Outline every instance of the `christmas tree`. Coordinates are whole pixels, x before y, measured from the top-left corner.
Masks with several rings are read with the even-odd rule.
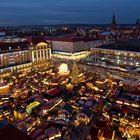
[[[71,84],[76,85],[77,85],[79,81],[79,76],[78,78],[79,72],[79,71],[76,63],[74,61],[72,68],[70,76],[71,76]]]

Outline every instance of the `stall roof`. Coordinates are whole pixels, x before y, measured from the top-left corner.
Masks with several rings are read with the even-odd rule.
[[[60,94],[61,90],[57,88],[54,88],[50,90],[46,93],[52,96],[54,96]]]
[[[32,138],[28,136],[24,133],[18,130],[17,128],[5,121],[0,121],[0,139],[3,140],[11,140],[9,139],[14,140],[32,140]]]

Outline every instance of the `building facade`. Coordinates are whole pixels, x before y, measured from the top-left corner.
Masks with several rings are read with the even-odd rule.
[[[93,38],[77,37],[57,37],[53,38],[47,39],[47,42],[50,42],[52,47],[53,53],[53,57],[62,58],[60,59],[75,60],[79,60],[88,56],[89,56],[90,52],[90,49],[94,47],[100,46],[102,42],[100,41],[102,40],[98,40]]]
[[[48,44],[47,44],[43,42],[39,43],[37,45],[33,46],[29,49],[31,49],[31,56],[32,62],[38,62],[39,61],[51,59],[51,49]]]
[[[1,72],[10,71],[15,67],[19,66],[28,65],[30,62],[31,64],[31,56],[28,48],[29,46],[27,42],[26,41],[20,42],[22,41],[8,41],[6,42],[0,42],[0,70]]]
[[[43,42],[39,43],[36,45],[29,44],[29,43],[25,41],[21,42],[17,41],[18,42],[13,41],[11,42],[0,42],[0,72],[7,72],[11,71],[15,69],[20,69],[33,66],[32,65],[32,63],[39,62],[39,61],[51,59],[51,47],[47,44]]]
[[[138,52],[129,51],[121,50],[117,50],[106,48],[93,48],[92,51],[93,57],[92,57],[94,61],[94,62],[102,64],[104,63],[104,64],[116,66],[131,66],[135,67],[140,68],[140,53]]]
[[[48,39],[47,38],[47,42],[51,42],[53,51],[58,51],[62,52],[73,53],[77,52],[86,51],[93,47],[97,47],[98,46],[102,43],[101,40],[98,40],[94,38],[82,37],[56,37]]]
[[[19,50],[21,51],[12,52],[1,54],[0,55],[0,67],[2,68],[6,68],[10,66],[18,65],[30,62],[31,61],[30,54],[28,50]]]

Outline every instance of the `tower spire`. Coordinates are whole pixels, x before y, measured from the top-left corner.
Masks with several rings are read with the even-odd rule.
[[[117,25],[115,13],[115,10],[113,10],[113,13],[111,26],[111,31],[114,33],[117,29]]]
[[[137,18],[136,23],[136,28],[140,28],[140,22],[139,18]]]

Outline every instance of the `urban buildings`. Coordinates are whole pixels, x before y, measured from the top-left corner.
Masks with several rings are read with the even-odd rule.
[[[71,72],[64,75],[59,72],[57,66],[54,64],[52,64],[47,67],[45,65],[35,70],[24,70],[13,73],[11,78],[4,79],[6,83],[10,82],[10,91],[4,92],[0,94],[0,120],[6,120],[11,123],[19,130],[23,133],[30,136],[29,138],[34,139],[56,139],[60,138],[67,139],[85,139],[90,137],[90,139],[96,138],[97,139],[103,138],[107,139],[132,138],[139,138],[139,126],[140,128],[139,119],[139,102],[140,98],[139,93],[140,88],[138,79],[135,76],[135,80],[131,81],[125,81],[130,77],[122,77],[121,76],[122,80],[115,79],[113,76],[109,75],[105,77],[100,76],[98,77],[96,72],[98,67],[94,67],[94,71],[89,69],[86,65],[83,66],[88,68],[83,72],[84,68],[80,67],[80,63],[74,64],[68,69],[65,64],[66,72],[71,71]],[[100,72],[105,76],[105,74],[112,71],[100,69]],[[116,74],[121,73],[117,71]],[[138,83],[136,85],[136,78]],[[3,135],[4,138],[8,136]]]
[[[53,51],[53,55],[55,58],[59,58],[69,60],[80,60],[80,59],[88,57],[90,54],[90,49],[94,47],[100,46],[100,45],[105,43],[106,42],[97,38],[91,37],[84,37],[68,36],[61,36],[63,37],[59,36],[61,37],[53,37],[49,39],[47,39],[47,42],[50,42],[52,46]]]
[[[131,47],[121,46],[117,42],[126,40],[129,41],[135,40],[139,41],[139,22],[138,20],[135,28],[130,30],[126,29],[118,29],[116,22],[115,16],[114,14],[111,29],[103,29],[91,31],[90,29],[86,30],[82,29],[71,30],[67,31],[67,29],[59,30],[60,35],[59,37],[56,31],[56,36],[44,36],[44,32],[39,27],[39,34],[26,37],[23,31],[33,33],[29,30],[25,29],[17,33],[24,36],[22,37],[3,37],[0,41],[0,66],[1,70],[0,81],[0,132],[0,136],[5,140],[8,136],[7,131],[11,132],[15,135],[9,134],[10,138],[15,140],[20,137],[27,139],[42,140],[46,139],[51,140],[57,140],[62,139],[67,140],[108,139],[106,140],[140,139],[140,117],[139,113],[140,103],[140,77],[139,73],[134,73],[140,66],[140,60],[139,47]],[[113,70],[110,66],[114,66]]]
[[[41,42],[38,44],[30,44],[26,38],[15,38],[9,37],[11,38],[4,38],[4,39],[0,41],[0,50],[1,48],[0,55],[0,70],[1,72],[5,72],[12,71],[16,69],[21,69],[31,67],[31,65],[39,62],[51,59],[51,49],[50,45],[43,42]]]
[[[25,39],[18,38],[14,39],[16,38],[11,39],[13,38],[8,38],[6,39],[1,40],[0,44],[1,48],[0,55],[0,64],[1,72],[10,70],[12,69],[10,68],[18,65],[27,64],[31,62],[30,53],[29,55],[28,48],[28,44]]]
[[[94,57],[92,57],[93,62],[94,62],[98,64],[102,64],[116,66],[120,66],[124,67],[131,66],[138,68],[140,67],[140,53],[138,52],[139,48],[136,49],[136,53],[134,49],[135,48],[130,48],[133,51],[129,51],[128,52],[129,48],[126,48],[125,51],[123,47],[110,45],[111,46],[101,46],[97,48],[92,48],[92,52]]]

